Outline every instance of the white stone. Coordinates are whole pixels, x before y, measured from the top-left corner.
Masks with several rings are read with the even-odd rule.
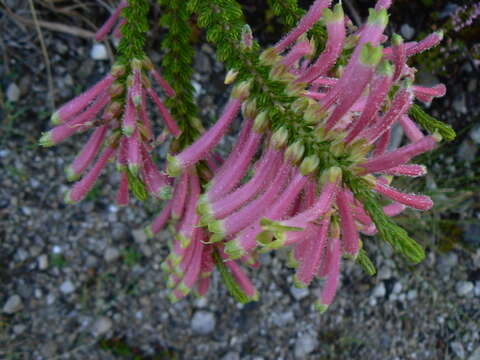
[[[109,331],[112,327],[112,322],[109,318],[105,317],[101,317],[96,320],[92,326],[92,332],[95,336],[99,336],[103,335]]]
[[[396,282],[394,285],[394,286],[392,290],[393,293],[398,294],[401,292],[402,288],[402,284],[400,282]]]
[[[13,329],[14,333],[18,335],[22,334],[26,329],[26,326],[22,324],[18,324],[13,327]]]
[[[294,354],[297,359],[305,359],[306,355],[310,354],[315,348],[317,346],[318,342],[314,334],[306,333],[307,334],[300,335],[298,339],[296,340],[294,350]]]
[[[46,270],[48,267],[48,256],[44,254],[43,254],[38,257],[38,268],[41,270]]]
[[[60,287],[60,291],[65,294],[69,294],[75,291],[75,287],[73,283],[69,280],[66,280],[66,281],[62,283]]]
[[[469,294],[474,288],[474,286],[472,282],[466,281],[461,281],[456,284],[456,291],[459,296],[465,296]]]
[[[377,277],[379,280],[383,280],[390,279],[392,276],[392,272],[390,268],[391,267],[384,266],[379,269]]]
[[[403,24],[401,27],[400,31],[402,36],[406,39],[408,40],[412,39],[415,33],[415,30],[408,24]]]
[[[3,308],[3,312],[7,314],[12,314],[17,312],[22,309],[23,305],[22,303],[22,299],[17,295],[11,295],[13,296],[9,297]]]
[[[116,260],[120,257],[120,253],[119,250],[113,247],[108,247],[105,252],[104,257],[105,261],[110,262],[112,262]]]
[[[97,43],[92,46],[90,53],[90,57],[94,60],[106,60],[108,57],[108,55],[106,47],[102,44]]]
[[[385,296],[386,295],[386,291],[385,284],[382,282],[380,282],[380,283],[376,285],[372,292],[372,296],[380,298]]]
[[[7,89],[6,94],[7,100],[11,102],[16,102],[19,100],[20,96],[20,90],[18,86],[14,83],[10,83]]]
[[[194,333],[201,335],[206,335],[212,333],[215,328],[216,322],[215,316],[212,312],[200,310],[196,311],[191,321],[191,327]]]

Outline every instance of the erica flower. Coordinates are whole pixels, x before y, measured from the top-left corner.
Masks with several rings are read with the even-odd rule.
[[[128,188],[141,186],[154,196],[162,199],[171,197],[170,180],[167,175],[158,170],[151,157],[151,144],[154,140],[153,127],[147,111],[149,97],[159,110],[166,128],[174,136],[178,136],[181,131],[152,87],[148,78],[149,74],[164,90],[170,96],[174,96],[174,91],[153,67],[149,58],[141,60],[134,59],[129,65],[114,65],[110,73],[91,88],[59,108],[50,119],[56,126],[41,137],[40,144],[44,146],[55,145],[76,133],[92,131],[89,139],[73,162],[66,170],[68,179],[72,181],[81,178],[66,195],[66,202],[77,202],[83,199],[91,189],[106,163],[113,158],[117,158],[117,167],[121,174],[121,182],[117,196],[118,203],[125,206],[128,202]]]
[[[161,211],[145,231],[152,238],[167,225],[174,235],[169,243],[170,253],[162,264],[172,301],[176,301],[194,291],[203,296],[209,287],[213,269],[217,268],[231,294],[239,301],[245,302],[258,299],[258,294],[244,267],[258,268],[258,254],[282,248],[289,249],[289,266],[295,269],[294,283],[299,287],[309,286],[315,277],[326,279],[316,304],[320,311],[325,311],[332,302],[339,286],[342,257],[359,262],[372,274],[374,268],[362,247],[365,237],[377,233],[409,259],[417,263],[423,256],[423,249],[389,220],[408,207],[420,210],[430,210],[433,201],[427,196],[402,192],[391,185],[393,176],[420,176],[426,174],[426,167],[411,162],[414,157],[433,149],[442,138],[437,132],[425,135],[410,116],[414,101],[428,102],[446,92],[442,84],[430,88],[414,85],[415,70],[407,65],[408,58],[439,43],[443,34],[435,33],[418,42],[405,42],[398,34],[389,39],[385,34],[391,0],[378,0],[364,25],[354,28],[344,14],[341,3],[330,9],[331,0],[316,0],[297,26],[272,47],[259,53],[249,27],[243,27],[236,50],[247,59],[244,69],[229,69],[224,83],[230,84],[240,77],[217,122],[197,137],[187,138],[150,84],[152,79],[172,98],[176,92],[160,75],[146,57],[121,62],[103,79],[89,90],[60,108],[51,118],[56,127],[42,136],[41,145],[51,146],[78,132],[92,130],[91,137],[67,171],[69,179],[81,178],[67,194],[67,201],[76,202],[85,197],[107,162],[114,157],[121,174],[117,203],[128,204],[128,189],[138,193],[144,191],[166,201]],[[154,130],[147,111],[148,97],[156,105],[168,131],[178,139],[171,148],[165,171],[159,171],[152,158]],[[241,130],[229,154],[223,157],[215,150],[236,117],[242,120]],[[325,25],[327,34],[324,50],[315,58],[315,41],[307,33],[319,20]],[[407,139],[398,149],[389,149],[391,130],[397,124],[402,127]],[[99,32],[100,39],[109,32],[128,2],[122,2]],[[388,204],[380,207],[375,195],[383,197]],[[137,27],[127,21],[119,20],[119,26]],[[180,123],[184,126],[199,129],[197,125]]]

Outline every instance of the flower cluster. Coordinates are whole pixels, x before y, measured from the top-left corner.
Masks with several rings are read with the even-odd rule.
[[[154,68],[150,60],[146,56],[143,60],[133,59],[129,65],[117,64],[113,66],[111,72],[91,88],[62,106],[51,116],[51,122],[57,126],[43,134],[39,144],[46,147],[55,145],[75,134],[92,130],[90,137],[70,166],[65,171],[70,182],[81,178],[66,195],[66,202],[74,203],[82,200],[92,188],[96,180],[108,161],[115,157],[117,162],[117,168],[122,174],[117,196],[118,205],[128,205],[128,188],[137,189],[139,184],[154,196],[163,199],[170,198],[171,194],[170,179],[156,168],[150,154],[154,137],[152,124],[147,111],[148,96],[157,107],[169,132],[174,136],[180,135],[180,129],[153,88],[147,74],[155,80],[169,97],[176,93]],[[92,164],[98,154],[96,161]]]
[[[149,155],[153,134],[146,110],[147,94],[157,106],[171,135],[180,136],[180,130],[151,86],[146,74],[150,74],[170,97],[176,94],[154,69],[148,58],[134,59],[127,65],[115,65],[112,72],[91,89],[65,105],[52,116],[53,121],[60,124],[42,137],[42,145],[54,145],[74,133],[96,127],[90,139],[68,171],[69,179],[81,176],[104,144],[105,150],[88,172],[67,195],[67,201],[79,201],[86,195],[107,160],[116,153],[122,176],[118,198],[120,204],[126,204],[130,179],[143,182],[150,193],[162,199],[170,198],[154,221],[145,230],[151,238],[168,224],[174,236],[170,243],[171,252],[161,267],[167,273],[172,302],[180,299],[195,289],[201,296],[207,291],[214,267],[218,268],[230,292],[240,301],[256,300],[259,295],[239,263],[255,268],[259,266],[258,254],[286,247],[290,250],[289,266],[296,268],[295,284],[300,287],[308,286],[316,276],[325,280],[317,305],[324,312],[333,300],[338,286],[342,256],[358,261],[371,271],[372,266],[362,247],[361,234],[372,235],[378,232],[413,262],[421,260],[424,250],[388,220],[408,207],[427,211],[433,204],[428,196],[404,193],[390,186],[393,176],[420,176],[426,174],[426,167],[409,162],[416,156],[433,149],[442,137],[436,132],[425,136],[410,116],[415,99],[427,103],[446,92],[442,84],[430,88],[414,85],[415,69],[407,65],[408,58],[439,43],[442,38],[441,32],[432,34],[421,41],[404,43],[400,36],[394,35],[389,39],[384,33],[388,20],[389,0],[379,0],[363,26],[356,29],[344,13],[340,2],[330,10],[331,0],[316,0],[297,26],[275,45],[259,54],[256,67],[268,70],[266,80],[240,74],[235,68],[228,72],[225,82],[229,84],[242,77],[234,87],[218,121],[188,146],[173,146],[165,172],[158,171]],[[241,116],[241,130],[230,153],[224,158],[215,149],[235,118]],[[323,50],[317,56],[315,41],[307,33],[321,20],[328,36]],[[275,110],[270,109],[258,94],[271,84],[286,91],[274,100]],[[389,149],[392,126],[402,126],[408,141],[398,149]],[[254,42],[250,29],[245,26],[238,51],[253,52]],[[126,2],[122,3],[99,33],[101,38],[110,31]],[[391,202],[382,208],[374,198],[378,193]],[[105,107],[101,120],[93,119]]]

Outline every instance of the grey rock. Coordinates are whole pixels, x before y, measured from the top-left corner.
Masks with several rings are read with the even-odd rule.
[[[198,52],[195,54],[194,63],[194,67],[200,72],[206,73],[210,73],[211,71],[211,62],[209,56],[202,52]]]
[[[112,262],[117,260],[120,256],[121,255],[120,252],[117,248],[112,247],[108,247],[105,252],[104,257],[105,261],[108,262]]]
[[[282,312],[272,314],[272,320],[274,324],[280,327],[282,327],[294,321],[294,313],[290,310]]]
[[[26,326],[23,324],[18,324],[13,327],[13,329],[14,333],[18,335],[22,334],[26,329]]]
[[[465,296],[472,292],[473,288],[474,290],[474,285],[472,282],[466,281],[458,281],[455,288],[458,295],[461,296]]]
[[[455,252],[450,252],[450,253],[443,255],[439,256],[437,264],[437,270],[441,273],[443,274],[448,273],[458,264],[458,256]]]
[[[385,284],[382,282],[380,282],[380,283],[376,285],[372,292],[372,296],[375,297],[380,298],[385,296],[386,295],[386,291]]]
[[[457,357],[461,359],[465,359],[465,351],[463,345],[459,342],[453,342],[449,344],[452,350],[457,356]]]
[[[8,298],[8,299],[3,308],[3,312],[7,314],[12,314],[17,312],[21,310],[23,306],[22,300],[19,296],[15,294]]]
[[[69,294],[75,291],[75,287],[73,283],[69,280],[67,280],[63,282],[60,287],[60,291],[64,294]]]
[[[417,291],[415,290],[409,290],[407,294],[407,299],[411,301],[412,300],[416,299],[417,297]]]
[[[195,313],[191,320],[191,327],[194,333],[201,335],[206,335],[212,333],[215,328],[216,322],[215,316],[212,312],[200,310],[195,312]]]
[[[92,333],[96,336],[100,336],[106,334],[112,327],[112,322],[109,318],[105,317],[100,317],[93,323],[92,328]]]
[[[380,280],[386,280],[391,278],[392,276],[392,272],[390,268],[391,267],[384,266],[380,268],[378,272],[377,277]]]
[[[415,31],[413,27],[412,27],[408,24],[402,24],[400,31],[401,34],[405,39],[410,40],[412,39],[415,33]]]
[[[300,335],[300,337],[296,340],[294,350],[294,354],[297,359],[303,359],[314,350],[318,343],[318,341],[314,335],[315,334],[307,333],[306,334]]]
[[[143,228],[139,229],[137,229],[132,231],[132,235],[135,241],[139,243],[144,243],[147,241],[147,237]]]
[[[474,295],[478,297],[480,297],[480,281],[477,281],[476,284],[474,291]]]
[[[290,291],[293,297],[297,300],[301,300],[305,298],[309,295],[309,289],[307,288],[298,288],[294,286],[293,285],[290,289]]]
[[[7,89],[6,94],[7,100],[11,102],[16,102],[19,100],[20,96],[20,90],[18,86],[14,83],[10,83]]]
[[[98,43],[93,45],[90,51],[90,57],[95,60],[106,60],[108,57],[107,49],[106,49],[105,45]]]
[[[452,105],[455,111],[461,114],[465,114],[464,115],[468,113],[468,109],[467,108],[465,94],[463,93],[461,93],[461,95],[456,96],[454,100],[453,101]]]

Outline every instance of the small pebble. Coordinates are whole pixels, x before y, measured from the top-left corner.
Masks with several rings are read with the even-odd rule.
[[[13,327],[13,329],[14,333],[18,335],[22,334],[26,329],[26,325],[20,324],[18,324]]]
[[[380,298],[385,296],[386,295],[386,291],[385,284],[382,282],[378,283],[373,290],[372,295],[374,297]]]
[[[69,294],[75,291],[75,287],[73,283],[69,280],[66,280],[66,281],[62,283],[60,287],[60,291],[64,294]]]
[[[407,40],[411,40],[413,37],[415,33],[415,30],[408,24],[403,24],[400,29],[400,32],[403,37]]]
[[[201,335],[206,335],[212,333],[215,328],[216,322],[215,316],[212,312],[200,310],[196,311],[191,321],[191,327],[194,333]]]
[[[90,52],[90,57],[94,60],[106,60],[108,57],[107,51],[106,47],[102,44],[94,44]]]
[[[298,288],[294,286],[293,285],[290,289],[290,291],[292,295],[297,301],[305,298],[309,295],[309,291],[308,288]]]
[[[100,317],[93,323],[92,328],[92,332],[96,337],[103,335],[109,331],[112,327],[112,322],[109,318],[105,317]]]
[[[297,359],[303,359],[314,350],[317,345],[318,342],[316,338],[313,334],[307,333],[303,335],[302,335],[296,340],[294,350],[294,354]]]
[[[7,100],[11,102],[16,102],[19,100],[20,96],[20,90],[18,86],[14,83],[10,83],[10,84],[7,89],[6,94]]]
[[[137,229],[132,231],[132,235],[135,241],[139,243],[144,243],[147,241],[147,237],[143,228],[139,229]]]
[[[398,294],[401,292],[402,288],[402,284],[400,282],[396,282],[394,285],[394,286],[392,290],[393,293]]]
[[[466,281],[461,281],[456,284],[456,291],[459,296],[465,296],[469,294],[474,288],[474,286],[472,282]]]
[[[3,308],[3,312],[7,314],[12,314],[17,312],[22,309],[23,305],[22,303],[22,299],[17,295],[11,295],[13,296],[9,297]]]
[[[39,270],[46,270],[48,267],[48,256],[44,254],[43,254],[38,257],[38,266]]]
[[[113,247],[108,247],[105,252],[104,257],[105,261],[108,262],[112,262],[118,259],[120,256],[121,255],[119,250]]]

